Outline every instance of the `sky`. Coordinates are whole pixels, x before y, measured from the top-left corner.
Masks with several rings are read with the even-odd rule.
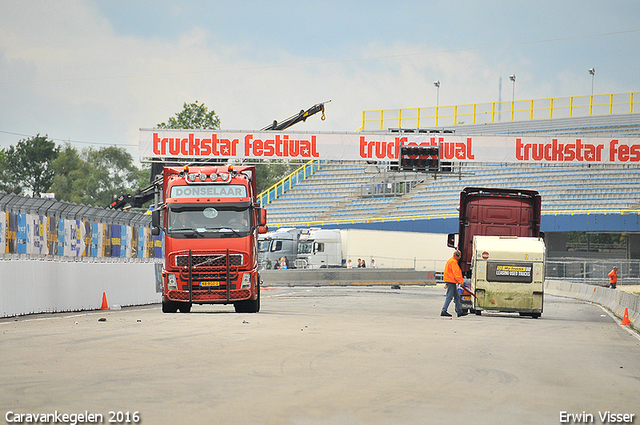
[[[68,142],[80,149],[113,145],[125,148],[138,160],[139,128],[151,128],[180,112],[184,103],[200,102],[218,114],[224,130],[256,130],[328,100],[324,121],[317,114],[290,130],[354,132],[361,124],[363,110],[427,107],[511,100],[589,95],[593,84],[595,94],[640,92],[640,2],[633,0],[496,1],[492,0],[345,1],[155,0],[1,0],[0,5],[0,149],[36,135],[45,135],[60,144]],[[588,69],[597,69],[593,81]],[[432,83],[440,81],[439,93]],[[515,86],[508,78],[516,74]]]

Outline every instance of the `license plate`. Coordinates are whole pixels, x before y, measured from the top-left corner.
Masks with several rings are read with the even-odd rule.
[[[200,281],[200,286],[209,287],[215,287],[220,286],[220,281],[202,281],[201,283]]]
[[[463,295],[461,298],[462,301],[471,301],[471,296],[467,295]]]

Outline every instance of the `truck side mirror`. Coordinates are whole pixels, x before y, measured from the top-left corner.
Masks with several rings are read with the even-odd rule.
[[[258,228],[258,232],[259,234],[263,234],[268,232],[268,230],[267,226],[261,225]]]
[[[447,241],[447,246],[451,248],[455,248],[456,236],[459,234],[455,233],[451,233],[453,234],[448,234]]]
[[[159,210],[155,210],[151,212],[152,220],[152,226],[151,231],[152,235],[156,236],[160,234],[160,212]]]
[[[260,226],[266,226],[267,224],[267,212],[265,208],[260,208]]]

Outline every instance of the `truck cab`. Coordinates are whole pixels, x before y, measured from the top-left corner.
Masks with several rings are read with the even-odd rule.
[[[272,269],[275,262],[286,256],[292,266],[298,252],[298,246],[300,235],[300,229],[290,228],[280,228],[274,232],[270,232],[259,236],[259,261],[261,269],[268,269],[267,264],[271,264]]]
[[[467,278],[471,277],[473,241],[474,236],[506,236],[529,237],[544,237],[540,230],[541,198],[538,191],[518,189],[466,187],[460,194],[459,219],[459,233],[448,235],[448,246],[460,250],[462,254],[460,265],[463,275]],[[456,235],[458,240],[456,245]]]
[[[236,312],[258,312],[260,307],[260,281],[258,273],[258,233],[266,233],[266,211],[258,207],[254,167],[210,166],[184,167],[164,167],[162,188],[163,200],[161,208],[153,213],[154,232],[158,233],[161,225],[164,232],[164,254],[162,311],[168,313],[190,311],[192,304],[234,304]]]
[[[301,234],[298,246],[298,254],[296,262],[296,267],[303,268],[317,268],[338,267],[342,267],[342,244],[340,231],[335,229],[311,229]]]

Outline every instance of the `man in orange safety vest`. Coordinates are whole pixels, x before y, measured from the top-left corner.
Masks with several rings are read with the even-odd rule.
[[[462,272],[459,265],[459,261],[461,257],[461,252],[457,249],[451,258],[446,263],[443,277],[446,287],[446,298],[441,312],[441,316],[450,317],[452,316],[447,311],[451,301],[453,298],[455,305],[455,310],[458,317],[467,315],[468,313],[462,311],[459,292],[458,291],[458,285],[464,284]]]
[[[617,268],[615,265],[612,270],[609,272],[608,276],[610,280],[610,288],[615,289],[616,289],[617,283]]]

